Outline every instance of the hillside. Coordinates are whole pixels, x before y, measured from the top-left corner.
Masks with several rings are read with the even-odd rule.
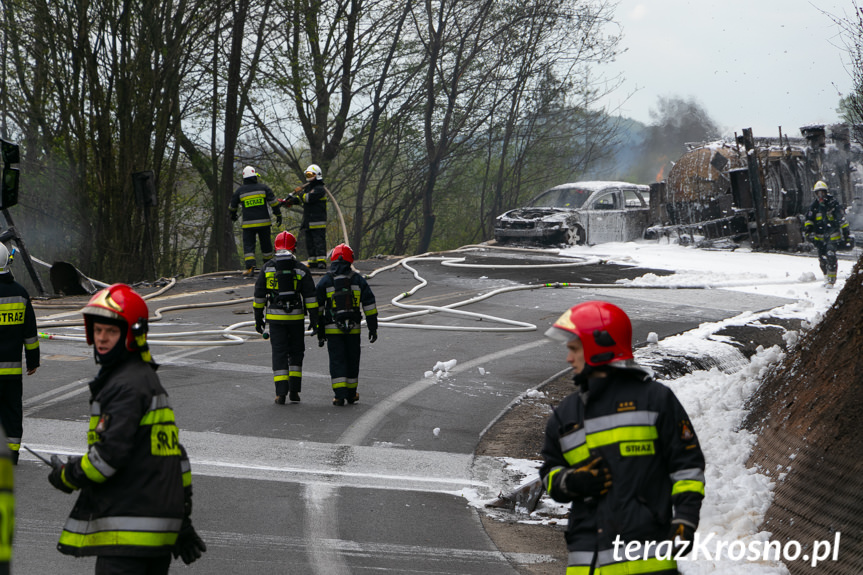
[[[863,567],[863,444],[857,436],[863,426],[863,271],[860,260],[834,303],[818,325],[804,334],[799,343],[767,377],[750,402],[751,411],[744,425],[759,436],[748,463],[776,481],[774,500],[761,527],[784,545],[793,540],[801,543],[802,554],[812,556],[812,541],[835,541],[836,533],[841,533],[838,560],[820,563],[814,569],[803,559],[786,563],[792,574],[858,575]]]

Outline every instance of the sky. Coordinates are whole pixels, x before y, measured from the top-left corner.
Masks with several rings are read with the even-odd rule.
[[[710,555],[678,563],[682,575],[788,575],[787,566],[781,562],[743,559],[735,560],[717,551],[719,544],[765,542],[770,534],[757,530],[771,502],[774,483],[768,476],[744,467],[755,438],[751,432],[737,428],[746,415],[745,402],[757,388],[766,371],[782,359],[784,353],[777,347],[762,350],[734,370],[715,368],[708,371],[699,371],[665,383],[673,390],[687,411],[702,445],[707,463],[706,490],[698,533],[701,539],[713,535],[705,547]],[[809,327],[817,324],[832,304],[852,271],[854,261],[840,260],[835,289],[827,289],[821,284],[822,275],[816,258],[754,252],[744,248],[733,251],[710,251],[667,243],[640,241],[570,247],[560,254],[575,257],[600,257],[614,263],[675,271],[674,275],[660,276],[650,273],[636,279],[622,281],[635,287],[652,286],[699,286],[732,290],[788,298],[788,304],[765,312],[750,311],[721,322],[703,324],[694,330],[662,340],[651,334],[634,334],[636,338],[675,354],[699,352],[707,354],[721,337],[711,335],[729,325],[744,325],[764,316],[802,319]],[[565,523],[566,507],[543,496],[536,513],[521,516],[524,523]],[[507,469],[515,477],[523,477],[522,484],[535,477],[540,461],[507,459]],[[477,508],[488,502],[466,490],[461,493]],[[792,345],[800,335],[789,331],[785,340]],[[534,397],[542,390],[529,390],[524,397]],[[792,454],[785,474],[794,465]],[[636,361],[645,347],[636,351]],[[825,532],[825,542],[831,536]]]
[[[785,135],[800,136],[799,128],[804,125],[837,123],[837,101],[851,88],[851,79],[845,64],[848,58],[840,30],[827,14],[841,16],[853,13],[853,0],[723,0],[618,0],[615,18],[623,30],[622,48],[628,49],[613,63],[602,68],[607,79],[619,75],[624,84],[602,102],[612,110],[619,107],[620,114],[649,124],[651,108],[655,109],[658,97],[695,98],[727,136],[751,127],[755,136],[776,136],[780,125]]]

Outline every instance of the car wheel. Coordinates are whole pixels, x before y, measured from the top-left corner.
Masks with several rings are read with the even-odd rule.
[[[584,230],[581,226],[577,225],[567,230],[565,236],[565,240],[568,245],[585,245],[585,234]]]

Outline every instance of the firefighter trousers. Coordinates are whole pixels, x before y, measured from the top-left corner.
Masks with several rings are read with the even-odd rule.
[[[0,378],[0,419],[8,439],[8,445],[11,452],[13,463],[17,463],[23,431],[23,407],[22,403],[23,381],[21,375]]]
[[[297,321],[270,321],[269,325],[272,356],[272,365],[276,395],[286,395],[291,391],[299,393],[301,389],[302,375],[302,368],[305,350],[304,332],[305,328],[303,320]]]
[[[148,557],[126,556],[98,556],[96,560],[95,569],[95,575],[163,575],[168,574],[171,561],[171,554],[162,556]]]
[[[353,398],[357,391],[361,346],[360,334],[336,334],[328,333],[327,338],[327,345],[329,360],[329,369],[335,399],[346,399]]]
[[[825,276],[835,278],[837,273],[838,263],[836,254],[837,246],[835,242],[831,241],[815,241],[814,243],[817,249],[819,264],[822,272]]]
[[[271,226],[260,226],[258,227],[243,228],[242,231],[244,255],[244,262],[247,269],[255,267],[256,261],[255,249],[256,245],[256,240],[259,240],[262,254],[262,258],[265,263],[274,256],[274,249],[271,237]]]
[[[308,262],[310,266],[313,264],[325,264],[327,255],[326,242],[326,228],[314,228],[305,230],[306,247],[308,252]]]

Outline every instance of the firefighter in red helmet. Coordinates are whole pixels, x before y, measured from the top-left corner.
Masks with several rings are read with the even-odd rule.
[[[618,572],[671,575],[678,573],[674,555],[690,552],[704,494],[704,458],[688,415],[671,390],[653,379],[650,371],[634,362],[631,342],[632,330],[630,319],[622,309],[605,301],[588,301],[569,308],[546,333],[547,337],[566,343],[568,362],[573,368],[576,391],[555,407],[546,426],[540,477],[548,494],[557,502],[571,502],[566,538],[568,553],[568,573]]]
[[[362,317],[365,316],[370,344],[377,340],[378,319],[374,294],[363,276],[352,269],[354,258],[353,250],[345,244],[338,244],[330,254],[330,269],[317,284],[316,297],[321,310],[318,334],[320,347],[327,343],[330,374],[334,396],[333,404],[337,406],[358,402],[358,381],[361,346],[360,338]]]
[[[87,343],[93,345],[96,363],[100,365],[100,372],[90,384],[91,406],[87,453],[81,457],[69,457],[65,463],[54,454],[49,481],[56,488],[67,493],[80,489],[80,495],[63,529],[58,546],[61,553],[76,556],[97,556],[95,571],[100,574],[116,574],[136,572],[158,574],[168,572],[172,554],[188,564],[198,559],[207,548],[191,524],[192,499],[191,472],[187,453],[179,440],[179,433],[167,394],[160,382],[147,344],[148,310],[145,302],[132,288],[124,284],[115,284],[96,293],[83,310]]]
[[[268,323],[272,355],[272,365],[275,388],[275,403],[283,406],[288,398],[291,402],[299,402],[302,385],[302,370],[305,351],[305,317],[308,312],[313,336],[316,332],[318,321],[318,304],[315,298],[315,285],[308,267],[296,259],[293,252],[296,246],[296,237],[289,232],[283,231],[277,235],[275,242],[276,256],[267,262],[255,283],[253,307],[256,330],[262,334]]]

